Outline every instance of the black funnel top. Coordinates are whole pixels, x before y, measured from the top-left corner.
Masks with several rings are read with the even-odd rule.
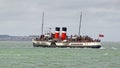
[[[67,28],[66,27],[62,27],[62,31],[67,31]]]
[[[60,27],[56,27],[55,31],[56,29],[56,31],[60,31]]]

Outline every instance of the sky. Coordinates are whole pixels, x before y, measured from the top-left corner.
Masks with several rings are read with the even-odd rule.
[[[80,14],[82,11],[82,18],[81,31],[81,35],[86,35],[90,36],[94,38],[98,38],[99,33],[104,35],[104,37],[100,39],[103,41],[120,41],[120,0],[0,0],[0,35],[6,34],[9,35],[21,36],[36,35],[40,35],[41,33],[42,15],[43,11],[44,13],[44,33],[48,32],[50,27],[51,28],[53,29],[50,31],[54,32],[55,31],[55,27],[61,27],[59,28],[66,27],[67,27],[67,34],[69,35],[73,34],[72,35],[78,34],[79,22],[80,18]]]

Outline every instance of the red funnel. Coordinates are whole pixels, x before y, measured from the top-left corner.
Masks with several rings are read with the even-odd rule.
[[[64,40],[66,39],[66,33],[67,29],[68,28],[64,27],[62,29],[62,34],[61,39]]]
[[[55,32],[55,39],[59,39],[60,35],[60,28],[58,27],[56,27]]]

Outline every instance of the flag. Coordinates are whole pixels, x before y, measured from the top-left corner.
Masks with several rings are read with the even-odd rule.
[[[99,37],[104,37],[104,35],[103,34],[99,34]]]

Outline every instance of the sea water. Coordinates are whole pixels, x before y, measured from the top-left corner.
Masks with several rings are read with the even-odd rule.
[[[25,42],[5,41],[1,41],[0,44],[0,68],[120,68],[120,42],[103,42],[102,44],[102,48],[98,49],[84,48],[35,48],[32,46],[32,42]]]

